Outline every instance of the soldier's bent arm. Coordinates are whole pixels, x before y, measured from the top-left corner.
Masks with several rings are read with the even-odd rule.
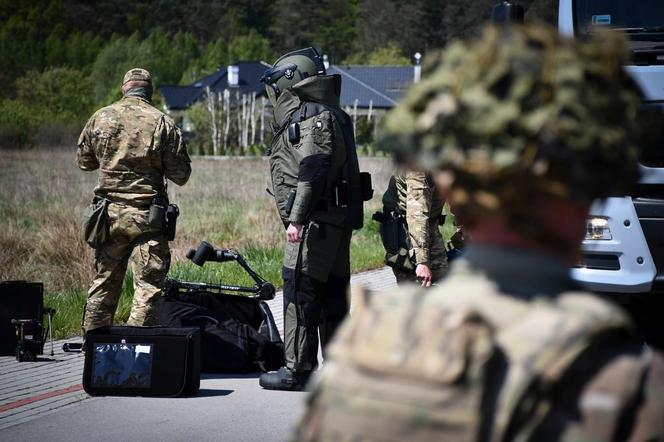
[[[162,160],[164,176],[176,184],[182,186],[187,182],[191,174],[191,161],[187,151],[186,145],[182,137],[180,129],[170,122],[163,118],[156,130],[155,137],[160,137],[162,140]]]
[[[77,145],[77,164],[79,168],[85,171],[92,171],[98,169],[100,165],[94,149],[94,135],[93,131],[95,116],[93,116],[87,122],[79,137]]]
[[[331,113],[327,111],[300,123],[301,137],[298,143],[293,146],[293,154],[299,162],[298,181],[295,200],[289,218],[290,223],[301,224],[305,223],[311,210],[320,200],[326,187],[326,181],[331,163],[333,144],[333,127],[334,121]]]
[[[407,199],[406,200],[406,219],[411,242],[414,252],[416,264],[427,264],[429,261],[429,227],[431,210],[433,198],[432,189],[424,172],[410,170],[406,172]]]

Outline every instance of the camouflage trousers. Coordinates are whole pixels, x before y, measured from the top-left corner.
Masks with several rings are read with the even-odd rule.
[[[324,357],[326,347],[349,310],[348,293],[350,278],[350,259],[349,255],[351,232],[329,225],[310,222],[301,243],[287,243],[285,253],[282,275],[284,282],[284,319],[285,353],[286,366],[295,372],[310,372],[316,369],[318,362],[318,349],[320,341]]]
[[[129,264],[133,274],[134,296],[129,319],[127,325],[140,326],[157,325],[159,304],[163,283],[170,266],[170,252],[166,237],[148,224],[148,209],[141,209],[129,206],[112,203],[108,206],[110,230],[110,239],[96,251],[95,266],[97,273],[89,290],[82,324],[84,332],[101,326],[112,325],[122,288],[123,281]]]
[[[429,233],[429,267],[432,273],[432,282],[434,283],[442,279],[448,273],[448,266],[446,249],[443,238],[436,222],[434,229],[433,227]],[[418,282],[414,273],[406,272],[392,267],[393,272],[399,284]]]

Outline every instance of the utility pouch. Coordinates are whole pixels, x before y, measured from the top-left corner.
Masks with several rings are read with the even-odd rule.
[[[179,216],[179,207],[174,204],[169,204],[167,207],[165,217],[165,227],[164,232],[166,237],[168,241],[173,241],[175,237],[176,233],[177,219]]]
[[[167,203],[163,200],[159,199],[155,199],[150,207],[149,211],[148,222],[150,226],[156,229],[164,231],[165,227],[167,207]]]
[[[396,253],[386,253],[385,259],[384,263],[388,266],[405,273],[410,273],[414,274],[416,266],[409,254],[409,250],[404,248],[400,248]]]
[[[295,201],[296,194],[296,190],[291,190],[289,193],[287,203],[285,209],[287,214],[290,215],[291,212]]]
[[[92,248],[97,249],[107,242],[110,237],[110,230],[107,209],[110,200],[99,197],[95,197],[90,205],[85,209],[83,217],[83,238]]]
[[[363,201],[368,201],[373,198],[374,190],[372,187],[372,178],[370,173],[366,172],[360,172],[360,179],[362,198]]]
[[[342,180],[341,182],[334,186],[332,190],[333,192],[333,202],[335,207],[341,207],[343,208],[348,207],[350,198],[349,185],[346,180]]]
[[[405,216],[394,212],[384,213],[378,213],[373,215],[373,219],[381,223],[380,232],[382,242],[385,249],[385,264],[403,272],[410,273],[415,271],[415,264],[410,255],[411,244],[408,233],[408,229]]]

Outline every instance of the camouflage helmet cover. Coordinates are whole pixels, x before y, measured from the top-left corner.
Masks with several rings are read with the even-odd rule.
[[[585,202],[627,190],[638,177],[638,152],[635,141],[636,118],[641,99],[639,90],[621,66],[626,62],[626,43],[621,34],[606,31],[583,42],[561,37],[555,29],[543,24],[537,26],[487,27],[481,39],[473,43],[455,42],[426,66],[422,81],[412,87],[402,102],[384,118],[380,142],[382,148],[395,152],[398,157],[414,159],[426,170],[440,170],[448,188],[464,189],[467,199],[479,194],[486,205],[500,206],[502,191],[513,192],[515,183],[519,182],[559,196]]]
[[[130,81],[145,81],[151,83],[152,79],[151,74],[147,70],[140,68],[132,68],[126,73],[123,79],[122,85],[123,85]]]
[[[267,70],[260,79],[266,86],[271,88],[277,96],[284,90],[292,86],[309,77],[319,75],[325,75],[326,71],[324,63],[318,52],[313,46],[288,53],[282,56],[274,63],[273,67]]]

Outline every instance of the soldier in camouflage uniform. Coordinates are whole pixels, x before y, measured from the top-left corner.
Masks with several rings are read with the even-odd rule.
[[[316,369],[319,340],[323,349],[348,311],[347,291],[350,279],[350,243],[352,230],[363,226],[363,207],[359,187],[359,168],[350,119],[339,107],[341,80],[338,75],[326,75],[323,61],[312,47],[283,55],[262,78],[274,109],[275,133],[269,152],[271,176],[276,204],[286,231],[286,243],[282,275],[284,280],[284,325],[286,366],[275,373],[261,375],[260,385],[267,389],[301,390],[312,371]]]
[[[427,287],[442,278],[447,270],[447,260],[445,244],[439,228],[443,213],[444,202],[437,193],[435,186],[430,175],[422,171],[410,167],[399,169],[391,179],[383,197],[384,213],[394,212],[405,217],[410,245],[409,256],[410,260],[415,266],[414,273],[392,266],[393,271],[398,283],[419,281],[423,287]]]
[[[642,345],[626,312],[609,301],[579,289],[570,276],[570,267],[578,258],[589,206],[594,199],[622,193],[635,184],[638,174],[637,124],[641,95],[622,67],[626,59],[626,44],[620,34],[606,32],[582,42],[560,37],[555,29],[540,24],[536,27],[488,28],[477,43],[453,43],[429,66],[421,82],[413,86],[403,101],[385,117],[381,145],[431,171],[442,193],[471,235],[464,257],[454,262],[442,285],[431,290],[409,288],[407,292],[357,297],[353,315],[343,324],[329,348],[329,358],[313,386],[308,410],[297,432],[298,440],[382,440],[386,441],[477,440],[586,440],[664,440],[664,356]]]
[[[138,326],[157,324],[158,302],[161,292],[161,287],[170,265],[170,253],[168,243],[161,227],[152,227],[148,221],[150,207],[156,198],[167,199],[165,178],[184,186],[191,173],[190,159],[180,133],[172,119],[151,105],[152,89],[151,75],[145,69],[131,69],[124,77],[122,87],[123,99],[97,111],[87,122],[78,140],[77,163],[81,169],[87,171],[100,170],[95,195],[109,201],[107,210],[110,229],[110,239],[96,250],[95,266],[97,273],[89,290],[83,321],[84,331],[112,324],[128,264],[131,265],[134,281],[134,297],[128,324]]]

